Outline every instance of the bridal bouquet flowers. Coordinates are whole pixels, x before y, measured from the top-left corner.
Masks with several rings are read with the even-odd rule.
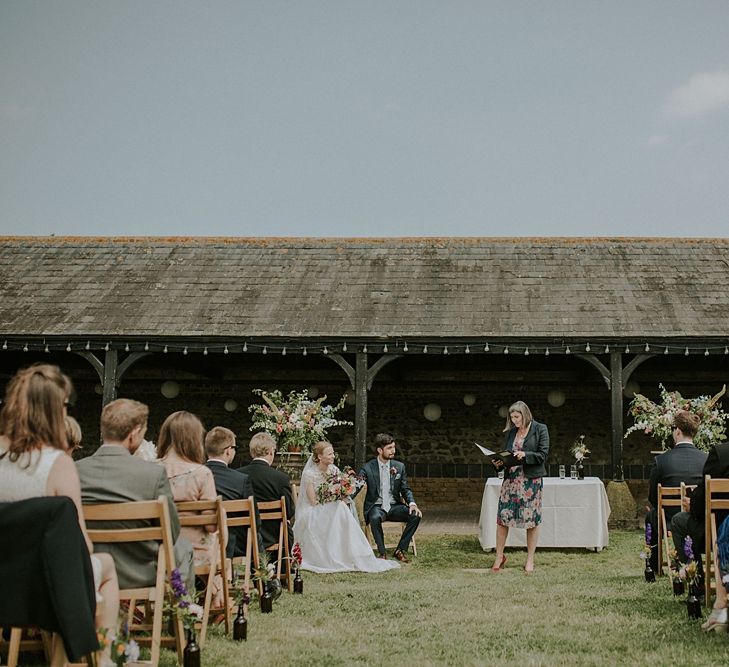
[[[625,432],[625,437],[636,431],[641,431],[659,440],[663,448],[672,435],[674,415],[681,410],[687,410],[697,415],[701,419],[699,429],[693,441],[698,448],[707,451],[713,443],[726,441],[725,419],[729,418],[729,414],[722,411],[718,401],[725,394],[726,386],[713,397],[706,395],[688,399],[683,397],[678,391],[668,392],[663,385],[659,384],[661,399],[659,403],[655,403],[641,394],[636,393],[629,407],[629,413],[634,419],[635,423]]]
[[[354,493],[357,487],[357,477],[354,471],[351,467],[346,467],[341,471],[336,471],[328,473],[325,477],[325,481],[317,487],[316,494],[318,501],[322,504],[339,500],[346,500]]]
[[[353,422],[335,419],[334,415],[344,407],[346,396],[342,396],[341,400],[335,405],[325,404],[326,396],[313,400],[309,398],[307,390],[290,392],[286,398],[278,389],[268,392],[254,388],[253,393],[261,397],[263,404],[256,404],[249,406],[253,421],[250,431],[266,431],[278,440],[280,451],[299,451],[308,455],[315,443],[327,439],[327,430],[333,427],[347,425],[351,426]]]
[[[590,452],[585,443],[585,435],[583,434],[574,442],[573,446],[570,451],[578,463],[583,462],[586,457]]]

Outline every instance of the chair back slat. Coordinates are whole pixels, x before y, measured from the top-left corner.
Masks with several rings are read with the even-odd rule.
[[[704,481],[705,487],[705,505],[704,509],[705,531],[705,552],[704,556],[705,586],[705,604],[711,607],[711,593],[715,586],[715,577],[719,575],[714,566],[713,556],[717,538],[715,512],[719,510],[729,510],[729,478],[713,478],[707,474]]]

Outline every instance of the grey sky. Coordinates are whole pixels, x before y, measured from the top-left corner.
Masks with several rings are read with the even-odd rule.
[[[365,0],[225,2],[0,0],[0,234],[323,236],[519,236],[532,235],[729,236],[729,1],[711,1],[495,2]]]

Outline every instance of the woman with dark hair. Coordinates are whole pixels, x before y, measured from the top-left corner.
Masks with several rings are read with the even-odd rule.
[[[538,529],[541,519],[543,478],[546,474],[545,462],[549,451],[549,436],[547,426],[534,420],[529,407],[522,401],[517,401],[509,407],[505,430],[505,450],[512,452],[521,463],[506,470],[500,493],[497,518],[496,558],[492,568],[492,572],[500,572],[506,564],[504,549],[508,537],[509,527],[525,528],[527,536],[527,558],[524,568],[525,574],[532,574],[534,570],[534,556],[538,539]]]
[[[64,420],[72,386],[70,380],[57,366],[46,364],[35,364],[16,373],[7,386],[5,399],[0,416],[0,501],[11,502],[45,496],[68,496],[76,506],[80,525],[90,553],[93,554],[93,546],[88,537],[83,516],[79,477],[71,455],[71,447],[68,442]],[[115,632],[118,623],[119,591],[113,559],[107,554],[94,554],[91,558],[97,592],[96,628],[105,628]]]
[[[203,425],[194,414],[184,411],[178,411],[168,416],[161,427],[157,445],[157,451],[160,461],[165,468],[175,501],[215,500],[217,495],[213,474],[205,464],[204,442],[205,432]],[[180,532],[193,544],[195,565],[209,564],[217,548],[217,538],[225,540],[227,536],[218,536],[216,529],[212,525],[201,527],[183,527]],[[213,607],[222,607],[222,582],[216,577],[213,593]]]

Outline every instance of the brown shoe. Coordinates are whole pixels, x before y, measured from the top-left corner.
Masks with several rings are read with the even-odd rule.
[[[410,560],[400,549],[396,549],[393,555],[395,559],[403,563],[410,563]]]
[[[379,554],[378,553],[377,558],[381,559],[386,560],[388,559],[387,554],[383,553],[384,554]]]

